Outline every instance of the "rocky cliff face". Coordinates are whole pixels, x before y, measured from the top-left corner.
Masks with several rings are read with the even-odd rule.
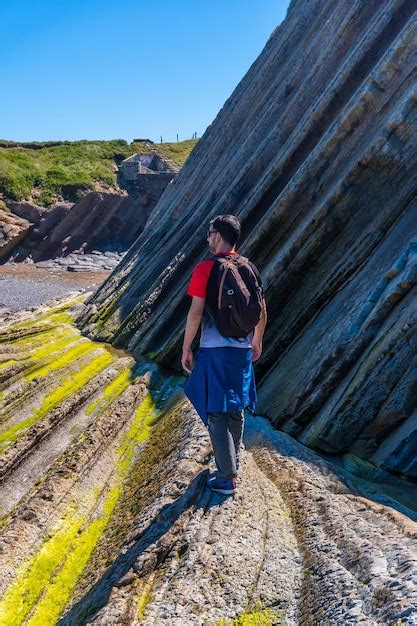
[[[166,187],[181,168],[156,153],[133,155],[120,163],[118,175],[118,181],[121,187],[127,191],[129,195],[99,192],[91,192],[77,202],[42,242],[36,256],[40,258],[67,255],[75,250],[81,249],[86,253],[94,249],[103,250],[110,249],[120,251],[126,251],[142,231],[152,211]]]
[[[156,202],[155,198],[133,196],[100,192],[91,192],[75,204],[40,244],[35,254],[36,258],[43,259],[66,255],[81,248],[86,253],[92,250],[112,249],[121,251],[127,249],[134,241],[143,228]]]
[[[0,220],[3,224],[4,235],[0,242],[0,257],[6,257],[22,240],[25,248],[15,251],[16,260],[22,260],[29,255],[39,262],[59,257],[66,257],[75,251],[83,254],[103,252],[122,253],[128,249],[142,231],[153,209],[167,186],[177,174],[180,168],[174,163],[155,152],[147,154],[135,154],[120,163],[118,174],[118,183],[125,193],[110,193],[106,191],[91,191],[74,203],[60,202],[46,208],[31,203],[6,200],[7,207],[11,213],[7,218],[2,212]],[[68,263],[74,269],[94,269],[99,259],[91,256],[78,263],[79,259],[71,257]],[[112,270],[121,258],[117,255],[116,262],[111,265]],[[111,263],[109,259],[103,258],[101,264]],[[17,224],[26,225],[17,231]]]
[[[286,21],[274,32],[263,51],[211,125],[176,180],[166,189],[146,228],[112,276],[92,299],[82,321],[86,334],[128,347],[135,355],[151,353],[159,363],[177,367],[187,301],[184,295],[193,265],[206,255],[205,234],[209,218],[218,213],[233,212],[243,220],[243,240],[239,250],[258,265],[263,275],[270,314],[263,358],[258,367],[259,409],[272,423],[310,446],[334,454],[351,454],[416,479],[417,423],[415,411],[417,383],[415,294],[417,277],[417,136],[416,81],[417,41],[416,0],[309,0],[294,3]]]

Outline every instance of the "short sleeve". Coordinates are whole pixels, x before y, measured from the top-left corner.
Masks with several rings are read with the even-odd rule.
[[[206,260],[201,262],[194,268],[187,292],[187,295],[192,297],[195,296],[206,299],[207,285],[208,281],[212,268],[214,264],[214,260]]]

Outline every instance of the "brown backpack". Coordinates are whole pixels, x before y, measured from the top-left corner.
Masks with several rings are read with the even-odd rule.
[[[206,304],[210,315],[220,333],[226,337],[240,338],[245,336],[254,329],[260,319],[263,299],[263,292],[261,279],[257,268],[245,257],[238,255],[232,255],[221,257],[215,257],[215,261],[208,280]]]

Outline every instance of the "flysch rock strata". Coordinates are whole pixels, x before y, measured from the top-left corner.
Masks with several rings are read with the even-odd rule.
[[[185,405],[181,410],[181,437],[175,440],[176,446],[158,470],[164,474],[163,487],[133,522],[134,531],[127,537],[120,554],[107,571],[73,606],[59,623],[66,626],[85,623],[103,626],[110,623],[131,624],[230,624],[236,616],[251,616],[255,623],[316,625],[327,624],[343,625],[400,623],[410,626],[416,622],[417,575],[417,524],[392,509],[377,504],[352,491],[331,465],[287,438],[277,444],[271,431],[259,438],[257,418],[253,418],[236,496],[230,499],[211,493],[206,487],[208,438],[195,414]]]
[[[275,30],[264,49],[204,135],[174,183],[166,189],[146,227],[110,278],[94,295],[80,321],[86,334],[127,348],[135,355],[150,354],[161,364],[178,368],[183,328],[188,303],[184,295],[194,263],[207,256],[206,233],[210,217],[228,211],[241,216],[244,234],[239,251],[256,262],[264,278],[269,314],[263,357],[256,368],[259,387],[259,412],[305,444],[330,454],[349,454],[412,478],[417,479],[416,362],[417,201],[415,194],[417,178],[417,0],[308,0],[294,3],[285,21]]]
[[[101,192],[90,192],[71,207],[66,214],[34,248],[34,260],[44,260],[56,257],[65,257],[75,251],[88,253],[94,250],[120,252],[126,250],[134,241],[143,228],[162,190],[155,196],[149,193],[135,196]]]
[[[182,381],[145,362],[137,363],[126,352],[83,338],[72,321],[84,306],[80,296],[56,299],[41,308],[12,315],[0,327],[0,571],[0,625],[79,626],[86,624],[232,625],[238,623],[304,625],[415,624],[417,619],[417,507],[405,501],[403,482],[399,500],[395,500],[394,487],[402,481],[391,477],[391,494],[373,494],[373,482],[359,481],[288,436],[273,429],[266,419],[248,416],[237,495],[231,499],[209,491],[206,480],[214,466],[207,430],[181,392]]]

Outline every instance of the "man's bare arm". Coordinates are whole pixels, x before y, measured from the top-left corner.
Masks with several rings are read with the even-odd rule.
[[[193,355],[191,349],[192,343],[198,331],[204,311],[205,299],[197,296],[193,296],[191,305],[187,317],[186,325],[183,344],[182,359],[181,361],[183,369],[190,374],[193,366]]]
[[[255,361],[259,359],[262,353],[263,345],[262,343],[267,321],[267,311],[266,302],[264,298],[263,301],[260,320],[254,330],[254,334],[252,342],[252,361]]]

